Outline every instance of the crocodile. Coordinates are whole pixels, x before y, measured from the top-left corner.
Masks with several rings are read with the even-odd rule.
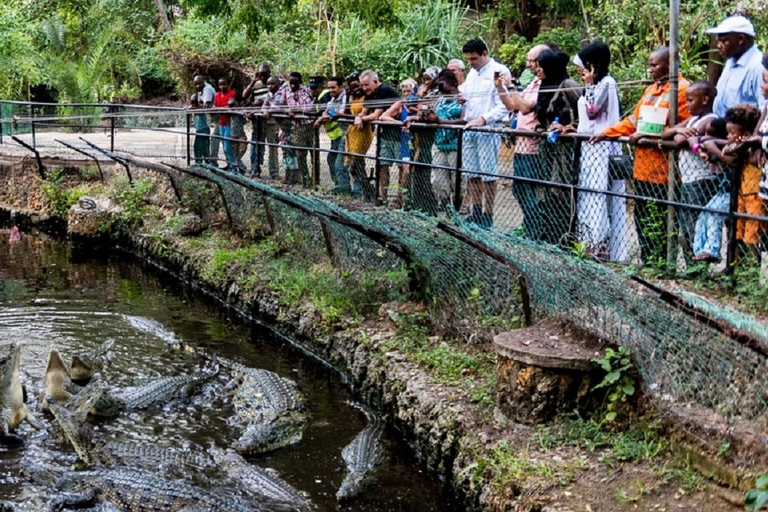
[[[108,354],[115,342],[114,338],[108,340],[88,354],[78,355],[73,355],[71,362],[71,379],[75,381],[86,381],[92,378],[95,373],[101,372],[106,369],[110,362]]]
[[[161,378],[142,385],[119,389],[108,394],[121,405],[123,410],[135,410],[146,409],[165,402],[177,396],[183,391],[202,384],[213,378],[218,372],[217,366],[210,370],[200,371],[187,375],[183,375]]]
[[[96,505],[100,502],[107,503],[124,512],[153,512],[157,511],[178,512],[252,512],[259,509],[237,497],[219,492],[205,490],[184,482],[169,480],[148,471],[125,468],[116,468],[68,472],[57,480],[57,487],[68,492],[53,501],[52,510],[62,510]]]
[[[243,432],[235,444],[236,450],[242,454],[262,453],[293,444],[301,440],[308,418],[304,411],[306,403],[296,383],[267,370],[250,368],[234,363],[228,363],[229,367],[235,372],[237,384],[233,398],[235,414],[233,421],[236,425],[244,426]]]
[[[195,452],[140,444],[111,441],[101,442],[94,439],[93,430],[87,422],[87,415],[101,398],[106,386],[97,380],[72,397],[63,407],[59,405],[48,395],[49,409],[62,429],[65,438],[74,448],[82,463],[89,467],[94,466],[106,466],[125,465],[136,466],[148,469],[160,469],[164,471],[175,471],[182,468],[196,471],[216,466],[211,458],[202,452]]]
[[[247,489],[250,494],[258,498],[267,500],[286,509],[296,511],[304,511],[313,510],[317,507],[305,494],[297,490],[282,479],[276,471],[262,468],[249,463],[242,456],[232,449],[225,450],[213,447],[210,451],[216,464],[225,472],[228,477]]]
[[[45,381],[44,392],[46,397],[49,397],[59,405],[63,405],[71,399],[73,394],[71,388],[72,384],[69,372],[60,355],[57,350],[51,350],[49,356],[45,373]],[[43,400],[42,408],[47,411],[47,400]]]
[[[80,459],[86,466],[99,465],[111,465],[116,463],[116,459],[107,451],[100,448],[94,439],[92,427],[86,422],[87,416],[92,407],[105,391],[105,386],[99,382],[72,398],[66,403],[66,407],[58,404],[52,396],[46,396],[46,401],[48,405],[48,410],[52,413],[62,430],[65,438],[72,446]]]
[[[24,400],[24,390],[19,377],[20,367],[20,346],[13,342],[10,346],[9,355],[6,359],[0,375],[0,411],[2,415],[0,429],[3,438],[13,438],[10,433],[25,421],[38,431],[41,427],[28,410]]]
[[[380,418],[364,408],[360,407],[371,422],[342,450],[342,457],[347,466],[347,474],[336,494],[337,500],[341,501],[352,498],[361,492],[370,471],[377,465],[382,453],[381,438],[384,426]]]

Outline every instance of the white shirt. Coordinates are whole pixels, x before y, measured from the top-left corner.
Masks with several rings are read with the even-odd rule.
[[[511,76],[507,67],[490,58],[484,66],[478,70],[472,68],[469,72],[463,85],[463,94],[466,99],[465,113],[464,120],[471,121],[483,116],[486,125],[492,126],[501,122],[510,114],[500,99],[494,83],[494,73],[499,72]]]

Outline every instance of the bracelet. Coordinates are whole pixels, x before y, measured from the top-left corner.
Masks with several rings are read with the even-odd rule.
[[[702,145],[700,143],[696,143],[692,146],[691,147],[691,151],[694,153],[698,153],[699,149],[701,149]]]

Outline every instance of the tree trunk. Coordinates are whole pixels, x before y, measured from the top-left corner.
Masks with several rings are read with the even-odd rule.
[[[722,58],[717,48],[717,35],[710,35],[710,43],[709,47],[706,74],[707,80],[712,83],[716,84],[722,72],[722,63],[721,65]]]
[[[165,32],[172,32],[172,27],[168,15],[162,0],[155,0],[155,2],[158,12],[160,18],[162,22],[163,26]]]

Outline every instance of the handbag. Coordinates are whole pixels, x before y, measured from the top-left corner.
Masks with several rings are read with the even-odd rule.
[[[610,180],[615,181],[627,180],[633,178],[633,162],[632,157],[626,154],[609,155],[609,176]]]

